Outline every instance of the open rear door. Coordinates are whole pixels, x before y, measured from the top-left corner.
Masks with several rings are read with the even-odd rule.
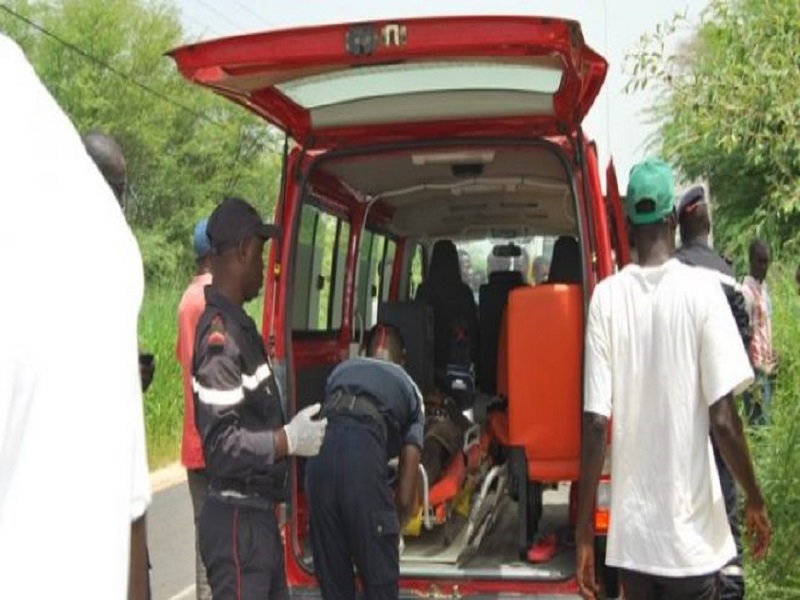
[[[184,77],[244,106],[266,119],[307,147],[331,147],[356,143],[463,134],[561,135],[573,132],[591,107],[605,78],[608,63],[585,43],[578,22],[548,18],[522,17],[445,17],[312,27],[233,37],[180,47],[170,52]]]
[[[606,201],[611,231],[612,242],[616,255],[616,263],[619,270],[630,262],[630,244],[629,240],[626,220],[618,187],[617,177],[615,167],[612,160],[610,160],[606,172]]]

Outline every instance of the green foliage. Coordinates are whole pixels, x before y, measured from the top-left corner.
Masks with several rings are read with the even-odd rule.
[[[756,464],[758,478],[764,492],[773,529],[772,545],[767,559],[760,564],[747,563],[748,598],[771,600],[797,598],[800,594],[800,555],[797,551],[800,537],[800,406],[796,393],[800,386],[800,300],[794,279],[797,262],[793,261],[784,268],[777,264],[770,277],[774,310],[773,321],[774,339],[780,362],[780,368],[773,403],[772,426],[751,433],[751,451]]]
[[[143,350],[154,354],[156,367],[153,382],[144,397],[146,430],[149,466],[154,469],[174,461],[179,457],[183,415],[183,392],[180,366],[175,356],[175,344],[177,336],[177,307],[183,291],[182,287],[172,286],[168,287],[152,287],[147,290],[140,315],[139,328],[140,345]]]
[[[278,186],[280,161],[275,136],[262,121],[236,105],[185,83],[165,52],[185,42],[175,6],[170,2],[137,0],[15,0],[9,7],[110,67],[106,68],[6,13],[0,11],[0,28],[20,43],[37,72],[81,132],[100,128],[118,139],[126,155],[130,189],[127,216],[141,243],[149,283],[165,283],[187,275],[191,269],[191,232],[196,221],[209,213],[225,194],[241,195],[255,204],[268,219],[272,214]]]
[[[758,0],[711,0],[697,27],[692,28],[682,14],[659,26],[653,34],[644,34],[636,51],[628,57],[630,77],[628,92],[655,85],[659,99],[651,114],[660,124],[655,147],[674,164],[686,179],[704,178],[708,180],[716,209],[715,238],[727,252],[742,255],[746,244],[756,235],[765,236],[774,247],[796,252],[800,243],[800,98],[797,94],[800,83],[800,4],[795,0],[765,2]],[[666,51],[679,32],[691,34],[671,55]]]

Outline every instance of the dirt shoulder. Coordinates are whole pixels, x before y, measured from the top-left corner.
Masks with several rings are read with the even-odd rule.
[[[186,471],[179,461],[150,472],[150,476],[151,490],[153,494],[182,482],[186,480]]]

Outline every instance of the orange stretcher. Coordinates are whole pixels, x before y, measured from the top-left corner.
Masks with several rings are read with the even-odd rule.
[[[475,486],[475,478],[470,475],[476,473],[488,449],[488,436],[481,435],[479,425],[473,425],[464,434],[462,451],[456,454],[446,468],[438,481],[431,485],[425,467],[420,463],[419,468],[422,490],[422,504],[418,513],[403,530],[404,535],[417,536],[421,534],[423,529],[430,530],[437,526],[445,525],[455,512],[466,518],[469,513],[471,493]]]

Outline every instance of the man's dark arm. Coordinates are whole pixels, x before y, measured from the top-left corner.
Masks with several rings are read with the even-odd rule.
[[[745,525],[752,555],[755,560],[763,559],[769,549],[771,534],[771,526],[763,496],[757,484],[740,417],[734,409],[731,395],[727,395],[712,405],[710,411],[711,429],[723,458],[744,490],[747,496],[745,508]]]
[[[749,503],[751,502],[756,506],[761,506],[765,503],[757,483],[741,420],[733,405],[732,397],[730,394],[715,402],[710,408],[710,417],[712,433],[723,458],[733,474],[744,490]]]
[[[400,451],[397,492],[395,498],[395,502],[399,518],[401,530],[416,512],[419,498],[419,469],[424,441],[424,427],[425,421],[423,405],[423,399],[410,377],[407,375],[406,400],[410,408],[410,415],[408,426],[403,435],[403,444]]]
[[[606,451],[606,435],[608,419],[598,414],[585,411],[583,419],[581,453],[581,471],[579,483],[579,495],[576,522],[576,535],[579,541],[588,541],[592,534],[592,519],[596,489],[600,480]]]
[[[143,515],[131,523],[130,546],[129,587],[128,600],[150,600],[149,565],[147,548],[146,517]]]
[[[397,491],[395,500],[401,531],[414,514],[417,508],[418,494],[419,465],[421,457],[421,452],[419,447],[415,445],[404,445],[401,450],[399,462],[399,471]]]

